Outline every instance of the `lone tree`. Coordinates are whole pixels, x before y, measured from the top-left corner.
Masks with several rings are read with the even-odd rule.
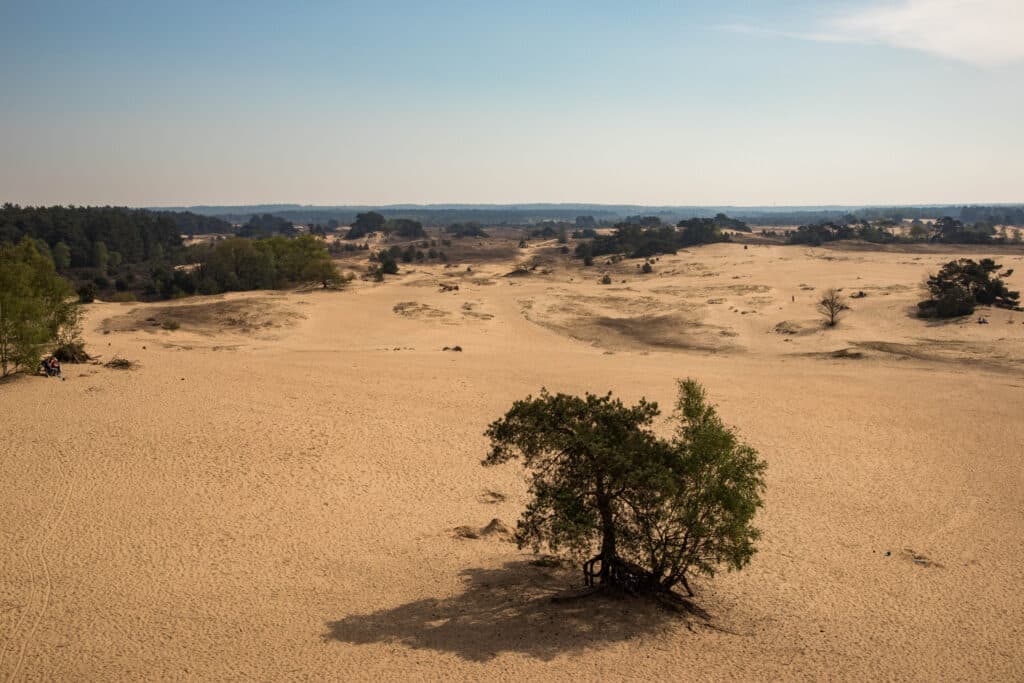
[[[1019,306],[1020,293],[1008,289],[1002,278],[1012,275],[1012,270],[999,273],[1001,266],[992,259],[986,258],[976,262],[970,259],[961,259],[946,263],[937,274],[929,277],[926,284],[930,298],[918,304],[920,316],[945,318],[971,314],[977,305],[990,305],[1003,308],[1014,309]]]
[[[506,415],[486,429],[492,449],[482,464],[492,466],[520,458],[530,474],[532,499],[518,523],[516,538],[519,545],[565,553],[580,559],[587,585],[666,596],[680,583],[693,596],[687,577],[696,573],[713,576],[718,568],[741,569],[751,560],[759,534],[751,522],[762,503],[765,463],[722,422],[697,381],[681,380],[675,416],[676,430],[672,439],[659,438],[650,427],[660,412],[657,404],[643,399],[631,407],[611,396],[551,394],[543,389],[539,397],[516,401]]]
[[[826,324],[830,327],[834,327],[838,322],[840,316],[844,311],[849,310],[846,300],[836,289],[827,289],[823,294],[817,305],[817,310],[826,320]]]

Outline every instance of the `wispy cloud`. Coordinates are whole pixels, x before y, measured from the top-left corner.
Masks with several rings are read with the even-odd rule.
[[[1024,0],[903,0],[899,2],[852,10],[827,20],[809,30],[787,31],[733,24],[721,27],[729,31],[761,34],[822,42],[881,44],[919,51],[983,67],[997,67],[1024,61]]]

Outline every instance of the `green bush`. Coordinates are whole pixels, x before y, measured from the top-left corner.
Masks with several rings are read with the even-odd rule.
[[[33,239],[26,236],[15,246],[0,244],[0,374],[5,376],[19,369],[35,369],[46,346],[54,342],[69,342],[77,333],[77,326],[81,316],[71,285],[58,274],[52,258],[41,253]]]

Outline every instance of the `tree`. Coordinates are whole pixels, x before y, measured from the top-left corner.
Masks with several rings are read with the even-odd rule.
[[[52,251],[55,265],[58,271],[62,272],[68,270],[71,265],[71,253],[70,248],[65,242],[61,241],[56,244]]]
[[[411,239],[425,238],[427,236],[420,222],[403,218],[399,218],[386,222],[381,229],[386,232],[393,233],[402,238]]]
[[[834,327],[838,322],[839,316],[845,311],[849,309],[845,298],[835,289],[830,288],[823,293],[821,298],[817,304],[817,310],[826,320],[827,326]]]
[[[359,213],[344,237],[347,241],[364,237],[370,233],[378,231],[382,229],[386,221],[383,215],[377,212],[371,211],[363,213]]]
[[[675,435],[670,441],[656,436],[650,426],[660,413],[657,404],[642,399],[631,407],[609,395],[580,397],[546,392],[515,402],[505,416],[487,427],[491,450],[482,464],[489,467],[520,458],[531,476],[530,493],[532,498],[517,525],[516,539],[520,547],[530,545],[536,553],[543,547],[583,559],[583,571],[592,585],[665,594],[681,583],[692,596],[687,578],[692,572],[712,576],[721,565],[737,570],[749,563],[759,532],[751,524],[762,499],[765,464],[723,424],[696,381],[679,382]]]
[[[474,221],[470,221],[465,223],[454,223],[444,228],[444,232],[458,239],[469,237],[476,237],[485,238],[489,236],[483,229],[482,225],[478,222]]]
[[[93,244],[92,259],[92,265],[104,275],[107,271],[109,255],[106,245],[103,241],[98,241]]]
[[[77,304],[72,298],[74,294],[69,283],[57,274],[52,260],[41,254],[31,239],[25,236],[17,246],[0,245],[0,374],[5,376],[19,368],[36,368],[44,347],[55,340],[64,332],[78,324]]]
[[[988,257],[977,262],[970,259],[960,259],[946,263],[937,274],[929,277],[926,284],[930,298],[918,303],[920,315],[945,318],[971,314],[976,305],[991,305],[1003,308],[1015,309],[1019,306],[1020,292],[1008,290],[998,271],[1003,267]],[[1011,271],[1007,271],[1001,276],[1009,276]]]

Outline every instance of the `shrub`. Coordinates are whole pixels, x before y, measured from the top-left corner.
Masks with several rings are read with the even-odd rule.
[[[83,341],[72,341],[58,346],[52,353],[61,363],[84,363],[93,359],[85,350]]]
[[[653,270],[652,266],[650,262],[645,262],[642,267],[641,269],[644,274],[648,274],[652,272]]]
[[[604,274],[600,280],[600,284],[605,285],[609,285],[613,282],[609,274]]]
[[[85,304],[93,303],[95,301],[96,293],[96,288],[94,284],[90,283],[86,283],[79,287],[77,291],[80,303]]]

